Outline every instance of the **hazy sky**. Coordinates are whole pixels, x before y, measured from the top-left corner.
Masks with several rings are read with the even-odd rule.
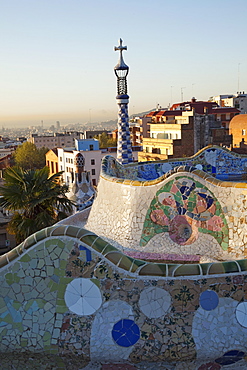
[[[42,119],[45,124],[54,124],[58,119],[61,124],[112,119],[117,118],[116,91],[116,79],[113,70],[118,60],[118,53],[113,50],[121,36],[128,49],[123,58],[130,68],[128,79],[128,92],[130,96],[129,115],[154,108],[158,102],[163,108],[171,102],[181,101],[181,87],[184,100],[194,97],[207,100],[212,95],[236,93],[238,89],[247,91],[247,43],[246,38],[247,0],[127,0],[123,1],[105,0],[0,0],[0,125],[6,127],[24,123],[38,125]]]

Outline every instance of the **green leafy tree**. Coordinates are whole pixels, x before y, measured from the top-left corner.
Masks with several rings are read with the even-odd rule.
[[[95,138],[99,140],[99,145],[101,149],[111,147],[116,147],[117,145],[117,141],[111,138],[109,138],[106,132],[103,132],[103,133],[95,137]]]
[[[52,225],[62,219],[66,217],[71,213],[73,203],[65,196],[68,189],[67,185],[62,185],[58,182],[62,172],[57,173],[50,177],[48,166],[38,170],[25,170],[19,167],[8,167],[4,174],[4,185],[0,187],[0,193],[2,197],[0,199],[0,206],[14,213],[8,225],[8,232],[15,235],[17,243],[21,242],[30,235],[41,229]]]
[[[34,144],[30,142],[25,142],[17,148],[14,154],[14,161],[15,165],[21,167],[25,169],[40,169],[44,167],[46,163],[46,159],[45,155],[49,149],[44,147],[38,149],[35,144]]]

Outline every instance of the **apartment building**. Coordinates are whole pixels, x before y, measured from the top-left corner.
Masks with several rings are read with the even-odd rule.
[[[185,102],[173,105],[170,110],[156,110],[146,115],[146,118],[149,118],[150,134],[150,138],[143,138],[143,152],[138,152],[138,160],[141,161],[165,159],[172,157],[177,157],[190,156],[209,144],[215,144],[230,147],[231,143],[231,137],[228,132],[228,128],[222,124],[221,117],[223,114],[224,122],[240,112],[236,109],[231,107],[221,108],[215,103],[211,102],[196,101],[195,97],[190,102]]]
[[[51,149],[59,147],[74,147],[75,145],[75,139],[79,139],[81,138],[81,134],[80,132],[72,131],[73,132],[59,133],[55,133],[52,135],[39,136],[38,134],[32,134],[28,141],[36,145],[37,148],[40,148],[45,147],[49,149]]]

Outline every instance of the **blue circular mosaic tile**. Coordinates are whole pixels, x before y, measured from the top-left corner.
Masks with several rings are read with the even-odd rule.
[[[205,310],[210,311],[214,309],[218,306],[219,300],[217,293],[213,291],[209,290],[202,292],[200,296],[200,303],[201,307]]]
[[[135,323],[133,320],[127,319],[121,319],[121,320],[117,322],[114,326],[112,330],[112,336],[115,342],[119,345],[123,347],[129,347],[133,345],[139,340],[140,336],[140,332],[139,328]]]
[[[229,365],[239,361],[242,360],[245,355],[245,353],[241,351],[236,350],[233,350],[226,352],[224,355],[214,361],[217,363],[224,366],[225,365]]]

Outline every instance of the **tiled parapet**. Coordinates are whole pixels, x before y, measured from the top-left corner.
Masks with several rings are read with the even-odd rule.
[[[227,182],[219,180],[197,168],[189,166],[182,166],[176,167],[159,177],[148,180],[138,180],[141,163],[122,166],[111,157],[106,157],[103,162],[101,178],[98,188],[98,193],[87,222],[86,227],[120,248],[132,249],[144,252],[184,255],[191,254],[200,256],[209,261],[235,259],[244,259],[247,255],[247,204],[246,200],[247,190],[247,183]],[[156,166],[162,163],[148,163],[150,173],[157,172]],[[201,155],[206,153],[204,149]]]
[[[236,180],[246,179],[247,171],[247,155],[240,155],[222,147],[209,145],[201,150],[191,157],[170,159],[161,161],[147,162],[142,162],[134,163],[123,166],[112,157],[106,157],[102,164],[102,176],[111,178],[112,181],[114,177],[116,182],[120,179],[144,181],[157,179],[176,167],[181,166],[194,167],[207,173],[211,174],[215,177],[222,179]]]
[[[62,226],[58,224],[37,233],[21,245],[22,254],[17,253],[19,247],[3,256],[0,272],[0,352],[26,352],[45,353],[57,355],[79,356],[84,361],[117,362],[123,363],[127,361],[133,363],[163,361],[172,362],[201,360],[216,363],[231,361],[243,361],[246,356],[247,311],[246,307],[247,295],[247,264],[246,260],[202,264],[196,263],[189,264],[159,263],[147,262],[144,258],[161,258],[165,256],[140,254],[128,256],[90,231],[73,226]]]

